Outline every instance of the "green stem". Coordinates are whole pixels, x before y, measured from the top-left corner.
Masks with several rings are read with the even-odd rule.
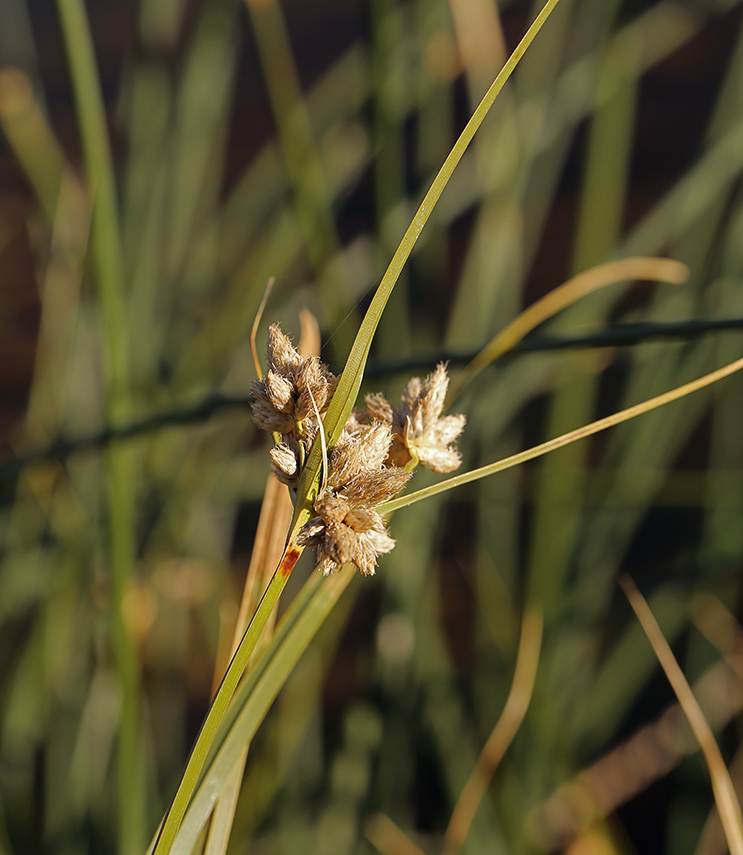
[[[153,855],[167,855],[171,849],[217,730],[271,613],[276,604],[303,549],[290,541],[276,570],[236,651],[214,698],[191,753],[182,779],[157,839]]]
[[[397,249],[374,295],[357,334],[345,365],[340,381],[331,401],[324,421],[328,444],[331,449],[340,435],[357,398],[373,337],[385,306],[406,262],[448,181],[495,100],[523,55],[557,4],[558,0],[548,0],[495,79],[455,143],[420,205]],[[309,511],[317,491],[321,461],[321,450],[317,442],[311,451],[298,487],[293,528],[298,529],[309,517]]]
[[[93,200],[92,227],[92,249],[106,337],[104,345],[110,384],[108,400],[114,416],[120,419],[128,408],[126,380],[128,375],[127,330],[124,295],[124,268],[113,166],[107,131],[104,105],[98,77],[91,35],[82,0],[58,0],[58,8],[66,45],[77,109],[89,187]]]
[[[122,246],[113,167],[106,125],[105,111],[88,21],[82,0],[57,0],[75,95],[89,190],[93,198],[91,248],[103,324],[103,348],[106,378],[106,408],[110,426],[117,427],[130,421],[127,333]],[[135,648],[122,620],[121,598],[135,561],[135,525],[130,457],[119,444],[112,444],[108,453],[107,495],[110,518],[109,560],[112,578],[112,630],[114,653],[122,700],[118,737],[118,761],[119,851],[124,855],[134,855],[143,849],[145,829],[145,796],[139,732],[139,665]]]
[[[631,419],[699,390],[743,369],[743,357],[709,374],[660,395],[574,430],[491,464],[452,477],[433,485],[381,504],[377,508],[378,512],[385,515],[397,510],[451,489],[516,466]]]

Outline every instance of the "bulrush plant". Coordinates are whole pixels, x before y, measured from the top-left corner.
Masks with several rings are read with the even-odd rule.
[[[427,192],[375,292],[338,378],[315,356],[302,356],[276,324],[269,326],[267,371],[253,383],[255,424],[274,435],[270,453],[274,475],[291,489],[295,507],[281,559],[240,641],[214,697],[174,797],[150,849],[156,855],[197,852],[205,828],[230,782],[234,785],[237,765],[280,689],[358,569],[365,577],[375,573],[379,556],[389,553],[395,544],[387,529],[386,514],[435,494],[509,468],[675,400],[743,368],[742,359],[690,383],[493,464],[449,478],[419,491],[400,495],[418,465],[442,474],[454,472],[461,460],[455,444],[465,425],[464,415],[445,415],[449,377],[442,363],[428,377],[411,379],[396,406],[379,394],[367,395],[364,408],[356,409],[365,366],[379,321],[403,268],[452,173],[509,76],[559,0],[548,0],[476,109]],[[484,348],[479,357],[457,378],[457,394],[483,367],[540,323],[584,295],[614,283],[637,279],[681,284],[689,274],[684,264],[659,258],[625,258],[585,271],[533,305]],[[541,639],[539,603],[525,612],[522,664],[501,727],[496,726],[479,779],[487,778],[507,747],[529,704]],[[304,547],[315,548],[318,568],[287,608],[270,639],[264,630]],[[484,787],[480,780],[457,817],[449,841],[463,841]],[[225,851],[232,818],[212,822],[221,841],[208,851]]]
[[[100,465],[55,462],[25,469],[6,522],[0,605],[8,637],[24,638],[23,654],[4,687],[2,741],[16,770],[1,791],[0,848],[101,849],[115,815],[119,853],[142,855],[162,782],[169,798],[189,696],[171,677],[182,666],[194,688],[210,652],[197,632],[198,657],[183,642],[194,604],[215,652],[214,697],[171,803],[149,849],[157,855],[226,852],[249,746],[280,692],[285,690],[241,790],[253,833],[269,805],[299,816],[292,802],[273,798],[302,726],[306,726],[351,598],[376,572],[383,577],[387,602],[414,626],[402,691],[421,686],[417,720],[431,727],[443,788],[460,795],[441,845],[448,855],[461,849],[492,775],[520,726],[541,672],[525,767],[517,750],[502,777],[503,847],[489,837],[476,851],[523,849],[531,805],[513,800],[524,780],[552,782],[600,744],[633,705],[651,655],[602,627],[620,560],[678,446],[703,416],[704,395],[613,436],[595,474],[613,479],[596,513],[583,513],[582,481],[594,491],[593,470],[578,454],[541,477],[522,579],[515,517],[525,492],[478,490],[473,546],[455,555],[474,587],[475,619],[495,630],[467,676],[469,701],[457,713],[459,675],[450,674],[445,644],[422,645],[445,629],[436,608],[434,507],[392,520],[393,512],[452,488],[505,470],[689,394],[743,367],[736,339],[714,352],[699,343],[677,359],[659,343],[633,354],[621,412],[589,424],[599,373],[557,376],[548,442],[461,474],[458,444],[470,436],[472,454],[489,461],[526,403],[549,391],[559,360],[512,362],[489,388],[482,383],[465,422],[457,396],[476,376],[535,327],[590,293],[619,282],[685,283],[688,266],[655,254],[680,254],[699,275],[675,300],[659,287],[646,316],[661,321],[714,305],[739,315],[740,215],[733,195],[741,168],[741,126],[733,62],[722,93],[730,109],[713,111],[706,149],[689,173],[622,239],[624,177],[631,150],[635,88],[642,74],[686,41],[726,4],[701,4],[692,22],[678,29],[676,4],[662,3],[614,26],[615,4],[565,4],[502,113],[433,227],[440,230],[474,207],[476,217],[442,340],[452,350],[482,344],[495,317],[510,321],[464,370],[441,364],[408,383],[399,399],[359,394],[375,330],[387,310],[378,352],[386,360],[430,345],[429,307],[414,306],[401,271],[456,167],[501,89],[559,0],[548,1],[473,113],[421,203],[375,292],[352,345],[345,313],[378,271],[349,265],[349,282],[335,276],[356,228],[335,235],[335,215],[378,152],[379,227],[373,236],[374,259],[386,256],[388,235],[409,189],[445,156],[459,108],[442,121],[461,70],[476,98],[500,66],[501,33],[492,3],[446,2],[457,21],[433,21],[433,4],[372,3],[372,69],[355,43],[303,101],[278,3],[246,2],[278,133],[233,186],[220,166],[237,56],[236,4],[141,2],[143,46],[125,102],[129,160],[121,205],[84,0],[57,0],[78,110],[86,176],[83,182],[51,132],[29,76],[0,68],[0,126],[35,187],[49,222],[36,374],[27,417],[27,440],[73,434],[87,424],[83,405],[107,412]],[[336,377],[320,360],[320,331],[303,321],[298,350],[276,323],[269,326],[267,366],[254,355],[253,418],[269,435],[271,467],[237,618],[230,570],[241,558],[225,513],[259,499],[257,448],[244,440],[247,420],[235,419],[193,432],[172,429],[185,420],[177,408],[165,421],[139,409],[201,388],[216,391],[215,406],[247,375],[243,343],[266,277],[288,281],[311,279],[343,373]],[[511,320],[518,305],[529,303],[524,287],[571,135],[587,122],[586,169],[570,279]],[[711,476],[703,510],[727,560],[735,558],[735,481],[726,478],[741,412],[734,395],[717,396]],[[342,782],[317,823],[318,851],[331,851],[323,818],[339,807],[384,853],[419,851],[383,813],[364,824],[364,792],[352,803]],[[394,726],[380,749],[376,809],[396,809],[418,739]],[[743,823],[709,735],[700,729],[731,851],[743,854]],[[420,284],[436,294],[449,270],[435,238],[421,252]],[[411,127],[421,142],[409,184],[385,156]],[[403,57],[406,66],[421,51],[420,102],[380,71]],[[278,615],[275,608],[302,552],[315,550],[317,567]],[[342,751],[372,768],[372,738],[354,741],[350,715]],[[160,585],[163,569],[178,565],[199,584]],[[190,47],[170,55],[184,4]],[[519,612],[522,627],[511,690],[505,698]],[[447,476],[415,491],[419,467]],[[286,289],[274,309],[284,319],[297,300]],[[415,28],[393,48],[400,15]],[[131,436],[165,425],[169,430],[129,446]],[[600,326],[613,297],[586,313]],[[83,268],[91,270],[97,289],[80,288]],[[379,136],[367,135],[370,96]],[[698,379],[708,358],[726,366]],[[109,613],[108,644],[102,643],[102,605]],[[427,309],[410,325],[401,308]],[[391,112],[384,104],[395,90],[404,96]],[[411,151],[398,145],[405,179]],[[100,363],[100,391],[87,373]],[[549,653],[541,662],[543,617]],[[728,211],[719,229],[710,213]],[[591,827],[603,815],[591,805]]]
[[[253,417],[259,427],[273,434],[274,445],[270,450],[274,475],[293,492],[294,512],[284,552],[214,698],[170,810],[156,840],[154,852],[192,853],[225,785],[234,775],[236,759],[252,738],[281,686],[351,580],[350,567],[369,577],[375,573],[378,557],[391,551],[395,544],[386,528],[385,515],[433,495],[504,470],[628,420],[694,392],[743,368],[743,358],[682,386],[502,460],[411,493],[400,495],[418,465],[444,474],[460,466],[460,456],[454,444],[466,424],[464,415],[442,415],[450,378],[443,363],[424,379],[412,378],[395,407],[380,394],[366,395],[364,410],[346,406],[360,384],[360,368],[349,383],[348,367],[338,379],[314,356],[302,357],[276,324],[269,328],[267,375],[254,383]],[[458,803],[447,837],[447,853],[463,842],[486,784],[526,713],[534,683],[542,633],[539,604],[525,610],[519,659],[509,700]],[[319,584],[311,578],[293,602],[238,689],[238,685],[303,548],[316,548],[318,568],[326,578]],[[650,258],[611,263],[618,282],[631,269],[637,277],[672,282],[682,282],[687,272],[675,261]],[[599,267],[591,276],[600,288],[611,283]],[[537,303],[529,309],[534,324],[548,312]],[[386,821],[373,826],[371,837],[385,836]],[[573,296],[586,293],[579,277]],[[543,301],[555,309],[554,292]],[[568,304],[568,292],[563,289],[560,306]],[[220,831],[225,847],[230,827]],[[498,336],[487,348],[498,351]],[[500,335],[511,336],[511,324]]]
[[[341,566],[339,559],[349,554],[363,571],[374,569],[377,554],[389,550],[391,541],[374,505],[384,501],[383,496],[401,490],[410,473],[397,474],[394,467],[381,479],[375,501],[362,500],[362,492],[346,491],[341,503],[327,493],[342,484],[337,477],[344,463],[341,437],[355,405],[371,343],[388,299],[423,229],[454,170],[517,64],[559,1],[548,0],[506,62],[452,148],[407,229],[371,301],[337,384],[316,362],[303,361],[274,328],[266,380],[259,376],[254,413],[278,439],[272,462],[285,477],[297,477],[295,508],[285,552],[231,661],[209,709],[172,802],[153,843],[155,855],[170,853],[190,803],[192,814],[191,831],[179,841],[179,851],[191,852],[222,789],[212,776],[202,774],[207,759],[217,760],[215,744],[221,723],[270,616],[305,545],[314,544],[323,570]],[[411,462],[425,438],[436,436],[434,412],[439,395],[424,405],[425,391],[417,413],[407,412],[400,439],[405,443],[406,426]],[[381,469],[392,445],[394,414],[390,407],[390,421],[362,428],[375,438],[368,447],[375,449],[372,458]],[[318,442],[310,443],[301,434],[312,431],[312,422],[303,425],[312,411],[318,425],[332,385],[334,390],[328,404]],[[284,640],[299,657],[319,625],[303,628],[307,641]],[[217,788],[209,792],[206,811],[195,788],[210,781]],[[454,423],[449,422],[440,432],[444,449],[450,447]],[[273,647],[269,646],[251,672],[255,678],[261,664],[268,666]],[[248,736],[228,761],[225,777],[229,776]],[[332,598],[317,607],[319,615],[336,601]],[[321,394],[321,402],[313,401],[314,385]],[[296,607],[313,607],[300,597]],[[290,442],[279,439],[285,430]],[[281,683],[272,683],[277,693]],[[278,631],[273,641],[280,644]],[[333,479],[329,470],[335,464]],[[343,591],[339,584],[336,597]]]

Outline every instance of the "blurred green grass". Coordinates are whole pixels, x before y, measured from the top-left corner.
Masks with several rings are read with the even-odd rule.
[[[361,25],[310,86],[302,83],[303,22],[321,11],[224,0],[190,4],[143,0],[107,129],[95,126],[96,96],[79,20],[65,38],[79,69],[80,146],[72,159],[46,106],[44,59],[31,41],[36,7],[11,0],[0,46],[0,121],[15,175],[38,202],[23,215],[39,291],[40,323],[27,410],[12,439],[20,449],[191,403],[212,392],[245,393],[254,374],[246,338],[268,276],[278,277],[266,316],[298,334],[297,309],[308,305],[321,319],[328,359],[342,362],[368,299],[428,182],[528,16],[524,3],[497,10],[486,0],[380,0],[356,10]],[[717,658],[689,625],[688,604],[696,591],[713,591],[732,607],[738,602],[743,526],[739,384],[734,379],[532,465],[399,512],[391,525],[397,544],[374,580],[355,581],[306,653],[253,742],[235,822],[231,851],[349,853],[373,851],[364,834],[366,819],[380,810],[436,852],[450,812],[509,692],[523,602],[540,603],[548,619],[535,697],[526,722],[476,818],[465,852],[542,852],[534,811],[561,785],[671,701],[651,651],[616,591],[619,570],[634,573],[694,680]],[[10,852],[142,851],[174,790],[209,697],[211,674],[229,603],[238,600],[269,463],[245,411],[216,414],[205,425],[168,427],[109,448],[30,468],[18,477],[1,512],[0,849]],[[664,0],[646,7],[562,0],[447,188],[384,317],[374,354],[384,359],[482,345],[536,295],[588,266],[614,256],[662,253],[689,263],[693,280],[686,286],[615,287],[582,301],[550,325],[561,332],[599,327],[610,318],[657,320],[741,314],[740,172],[743,161],[738,5],[707,0],[690,7]],[[460,401],[469,421],[462,449],[469,469],[678,385],[740,355],[739,333],[688,344],[647,343],[628,351],[522,356],[482,375]],[[625,813],[605,827],[610,851],[694,851],[711,801],[700,762],[683,765],[661,800],[649,793],[652,832]],[[704,88],[708,119],[694,140],[695,158],[676,173],[652,160],[638,180],[632,158],[675,156],[674,127],[641,145],[666,114],[648,96],[657,64],[678,62],[682,87],[695,87],[694,51],[725,35],[716,88]],[[259,65],[274,131],[234,176],[235,99],[245,90],[245,57]],[[0,238],[0,261],[15,249],[13,231]],[[369,387],[399,392],[402,375]]]

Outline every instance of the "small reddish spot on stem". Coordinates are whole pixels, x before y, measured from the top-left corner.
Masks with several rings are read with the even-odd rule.
[[[295,547],[288,547],[282,558],[277,571],[279,573],[286,577],[290,575],[296,564],[301,553],[301,551]]]

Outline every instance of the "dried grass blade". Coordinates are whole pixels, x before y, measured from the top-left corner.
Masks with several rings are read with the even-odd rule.
[[[693,855],[724,855],[727,850],[724,833],[717,809],[713,806],[709,813]],[[743,747],[739,747],[729,766],[731,778],[739,798],[743,798]]]
[[[710,774],[714,796],[731,855],[743,855],[743,815],[730,776],[710,727],[687,681],[645,600],[631,579],[625,576],[620,579],[620,583],[635,613],[643,628],[688,720],[696,738],[702,749]]]
[[[519,729],[530,703],[536,677],[542,638],[543,622],[541,614],[534,610],[527,610],[524,615],[513,681],[504,709],[496,725],[482,750],[475,767],[461,794],[453,812],[445,834],[444,853],[453,853],[460,850],[465,841],[480,802],[486,791],[495,770]]]
[[[693,623],[707,639],[721,654],[730,668],[743,682],[743,630],[737,620],[718,598],[708,593],[702,593],[695,597],[692,604],[691,617]]]
[[[543,455],[578,440],[592,435],[612,426],[622,423],[701,389],[738,371],[743,368],[743,357],[720,369],[663,394],[567,433],[497,462],[445,480],[430,487],[405,495],[379,506],[378,511],[385,514],[448,490],[499,472]]]
[[[258,307],[250,333],[249,342],[257,378],[259,381],[263,381],[263,376],[259,357],[256,349],[255,342],[257,331],[259,325],[268,299],[275,282],[275,277],[271,276],[268,280],[262,297]]]
[[[479,373],[501,355],[509,350],[528,333],[547,320],[585,296],[607,286],[635,279],[680,284],[688,279],[689,269],[685,264],[671,259],[659,258],[632,257],[608,262],[591,268],[571,278],[528,307],[491,340],[452,382],[447,407]]]
[[[679,703],[673,703],[655,720],[644,725],[570,780],[560,785],[554,793],[532,811],[528,822],[540,851],[564,851],[570,842],[596,824],[603,821],[621,807],[677,767],[683,758],[698,752],[698,744],[691,732]],[[737,678],[723,662],[717,662],[707,669],[695,683],[693,689],[708,720],[715,731],[722,731],[743,709],[743,691]]]
[[[365,835],[375,848],[384,855],[424,855],[423,851],[386,815],[380,813],[373,816],[367,821],[364,831]]]
[[[91,219],[90,255],[96,282],[96,296],[101,315],[100,341],[105,374],[106,415],[110,425],[116,427],[131,420],[129,338],[123,255],[114,165],[106,121],[106,113],[87,12],[84,0],[57,0],[57,7],[76,105],[88,187],[94,192]],[[122,852],[140,852],[145,840],[146,808],[144,794],[145,762],[141,750],[141,691],[138,653],[123,622],[121,605],[124,589],[134,570],[137,549],[135,491],[130,454],[116,443],[111,443],[107,453],[106,496],[108,508],[108,558],[111,583],[111,638],[121,695],[121,710],[118,723],[117,782],[118,846]]]

